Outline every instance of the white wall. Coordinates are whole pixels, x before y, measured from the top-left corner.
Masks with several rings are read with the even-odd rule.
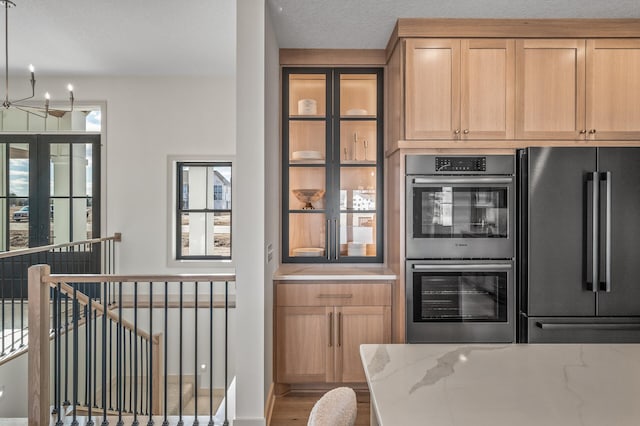
[[[273,256],[271,260],[266,259],[264,282],[265,288],[264,292],[265,318],[264,324],[265,346],[265,375],[264,379],[265,389],[265,397],[268,397],[269,388],[273,382],[273,275],[279,263],[280,243],[280,158],[279,124],[280,120],[279,107],[279,95],[280,91],[279,74],[279,50],[271,20],[270,14],[266,13],[265,62],[265,193],[270,194],[265,200],[265,246],[271,245]]]
[[[171,202],[168,185],[167,156],[229,156],[235,154],[235,78],[231,76],[212,77],[132,77],[110,78],[73,78],[77,100],[89,101],[106,101],[106,119],[103,123],[103,166],[107,167],[103,174],[103,207],[103,234],[123,233],[123,240],[119,247],[120,273],[164,273],[211,272],[211,268],[173,268],[167,265],[168,217]],[[39,78],[38,85],[43,88],[63,87],[63,80]],[[52,93],[53,99],[64,99],[66,93]],[[226,262],[221,268],[228,269]]]
[[[237,4],[237,98],[237,162],[235,187],[237,191],[236,201],[237,239],[243,245],[237,248],[243,253],[236,260],[237,288],[237,327],[239,339],[237,343],[237,377],[236,419],[233,426],[265,425],[264,415],[265,333],[264,321],[265,315],[264,261],[265,255],[265,190],[264,186],[265,168],[265,0],[239,0]]]
[[[4,387],[4,391],[3,395],[0,399],[0,417],[9,418],[26,417],[28,408],[27,407],[28,398],[27,385],[27,365],[28,361],[26,353],[17,358],[1,366],[0,367],[0,387]]]

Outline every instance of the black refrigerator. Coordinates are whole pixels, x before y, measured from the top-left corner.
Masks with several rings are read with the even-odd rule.
[[[518,151],[518,309],[518,341],[534,343],[621,342],[640,342],[640,148],[624,147],[536,147]]]

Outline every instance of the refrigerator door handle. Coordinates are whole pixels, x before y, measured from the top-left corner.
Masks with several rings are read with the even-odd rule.
[[[599,249],[598,245],[599,235],[599,222],[598,218],[599,212],[599,174],[596,172],[589,172],[587,178],[587,187],[591,186],[591,204],[587,207],[591,209],[591,254],[591,271],[587,273],[588,280],[590,276],[591,281],[586,283],[590,285],[592,291],[595,293],[598,291],[599,279]],[[587,269],[589,265],[589,262],[587,262]]]
[[[601,177],[605,182],[606,193],[605,200],[605,261],[604,265],[605,269],[604,274],[605,274],[603,290],[607,292],[611,292],[611,225],[612,221],[611,217],[612,201],[611,195],[612,189],[612,175],[610,171],[601,174]]]

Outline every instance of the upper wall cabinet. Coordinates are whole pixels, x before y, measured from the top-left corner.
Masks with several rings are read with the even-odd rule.
[[[502,39],[453,40],[449,39],[407,39],[406,45],[405,94],[405,139],[505,139],[514,137],[514,41]]]
[[[611,140],[640,140],[640,40],[636,39],[620,40],[601,39],[603,40],[587,40],[586,46],[586,125],[587,135],[594,139]]]
[[[519,40],[516,44],[516,72],[517,78],[516,101],[516,137],[522,139],[543,139],[608,140],[640,139],[640,40],[564,40],[546,40]]]

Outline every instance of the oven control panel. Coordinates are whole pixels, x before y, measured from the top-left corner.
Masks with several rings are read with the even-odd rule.
[[[458,156],[452,157],[443,157],[437,156],[435,159],[436,172],[453,171],[462,171],[466,172],[473,171],[486,172],[486,157],[462,157]]]

